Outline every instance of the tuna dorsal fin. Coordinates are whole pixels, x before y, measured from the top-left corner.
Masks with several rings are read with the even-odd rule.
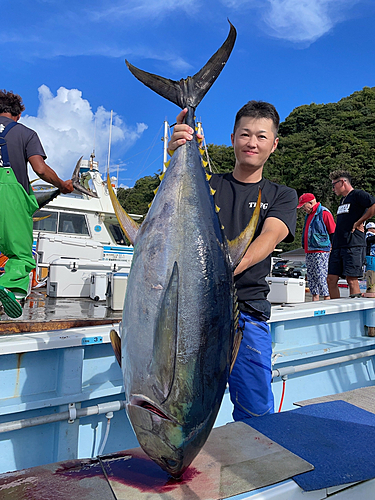
[[[175,262],[173,268],[172,273],[161,304],[160,311],[154,334],[153,349],[153,359],[150,368],[150,373],[156,382],[153,385],[155,392],[161,403],[168,398],[174,380],[176,357],[177,335],[178,302],[179,282],[179,272],[177,262]]]
[[[79,193],[81,193],[87,195],[91,197],[98,198],[98,195],[89,189],[80,184],[79,178],[79,174],[82,160],[82,155],[80,159],[79,159],[73,172],[72,179],[72,183],[75,190]]]
[[[241,260],[249,246],[253,238],[257,225],[259,217],[260,212],[261,198],[261,190],[259,190],[258,198],[257,203],[255,208],[251,219],[248,225],[244,230],[237,238],[233,240],[228,242],[230,256],[233,264],[233,269],[237,266]]]
[[[116,359],[120,366],[121,368],[121,340],[117,332],[113,329],[110,332],[110,337],[112,348],[113,348]]]
[[[110,180],[109,174],[107,174],[107,185],[111,201],[120,225],[126,236],[128,238],[132,245],[134,245],[135,240],[139,227],[139,225],[128,215],[119,202],[113,189]]]
[[[145,85],[163,97],[182,108],[189,107],[196,108],[217,78],[222,70],[230,55],[234,45],[236,37],[236,31],[233,25],[229,21],[230,27],[230,31],[228,37],[218,51],[213,55],[202,69],[192,77],[188,77],[179,81],[171,80],[154,74],[148,73],[135,67],[126,60],[127,66],[134,76]]]

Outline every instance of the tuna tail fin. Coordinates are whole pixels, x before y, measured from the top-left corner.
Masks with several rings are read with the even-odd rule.
[[[232,24],[228,20],[230,27],[229,35],[223,44],[214,55],[213,55],[202,69],[192,77],[188,77],[179,81],[171,80],[154,74],[148,73],[135,67],[126,60],[127,66],[134,76],[153,91],[182,108],[189,107],[195,109],[218,77],[229,57],[233,48],[236,37],[236,30]]]
[[[109,174],[107,174],[107,185],[111,201],[117,218],[121,227],[129,241],[134,246],[135,239],[139,228],[139,226],[127,213],[123,208],[117,198],[112,186],[110,179]]]
[[[234,240],[228,242],[229,251],[231,258],[234,269],[238,265],[248,248],[254,236],[258,221],[260,212],[261,198],[261,189],[259,192],[257,203],[250,221],[248,225],[240,235]]]
[[[72,183],[75,190],[80,193],[96,198],[98,198],[98,195],[89,189],[87,189],[83,186],[80,183],[79,179],[79,175],[81,164],[82,158],[84,157],[81,157],[78,161],[72,175]]]
[[[121,340],[117,332],[113,329],[110,332],[110,338],[113,350],[117,361],[120,367],[121,367]]]

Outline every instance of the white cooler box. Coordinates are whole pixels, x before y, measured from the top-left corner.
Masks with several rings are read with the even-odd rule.
[[[49,274],[47,282],[47,294],[51,297],[90,297],[91,277],[92,273],[107,273],[115,271],[125,272],[129,272],[130,266],[128,262],[117,261],[76,259],[60,258],[50,263]]]
[[[38,237],[36,250],[38,255],[38,260],[39,264],[52,262],[62,257],[67,257],[73,259],[81,259],[98,260],[103,259],[103,248],[102,243],[82,238],[65,237],[57,235],[50,235],[40,234]]]
[[[128,272],[113,272],[107,274],[107,284],[106,299],[107,301],[106,306],[114,310],[122,310],[123,308],[127,285],[128,276]]]
[[[91,272],[90,287],[90,298],[96,301],[106,300],[107,280],[107,272]]]
[[[349,287],[347,282],[346,279],[341,279],[338,281],[338,285],[340,294],[340,298],[345,298],[349,297]],[[360,293],[365,293],[367,289],[367,284],[366,280],[360,280],[359,278]]]
[[[306,284],[304,278],[294,278],[272,277],[266,277],[266,281],[270,287],[270,291],[267,298],[271,303],[299,303],[305,301],[305,290]]]

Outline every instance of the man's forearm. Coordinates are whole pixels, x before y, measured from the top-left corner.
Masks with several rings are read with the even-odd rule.
[[[261,233],[250,245],[244,256],[234,272],[235,275],[242,273],[242,272],[260,262],[269,256],[274,250],[277,244],[286,238],[289,232],[289,230],[285,223],[278,219],[273,217],[267,219],[265,222]]]
[[[39,172],[38,175],[41,179],[50,184],[51,184],[60,189],[63,185],[63,182],[51,168],[46,165],[47,168],[44,169],[44,171]]]
[[[360,221],[363,223],[367,221],[369,219],[375,215],[375,204],[371,206],[370,206],[363,216],[361,217]]]
[[[53,185],[59,189],[63,193],[68,193],[73,190],[72,181],[65,181],[61,180],[54,170],[47,165],[42,157],[38,155],[33,155],[28,159],[34,172],[44,181]]]

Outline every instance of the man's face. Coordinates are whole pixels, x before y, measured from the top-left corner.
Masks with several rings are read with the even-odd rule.
[[[263,118],[258,119],[246,117],[242,117],[239,122],[235,133],[231,135],[232,144],[233,146],[237,164],[243,168],[251,171],[255,171],[262,167],[267,160],[270,154],[277,148],[278,140],[275,136],[274,127],[271,119]]]
[[[312,201],[305,203],[302,207],[302,208],[305,212],[306,214],[310,214],[312,211],[314,205]]]
[[[345,189],[345,179],[339,178],[341,179],[336,179],[332,181],[332,187],[333,191],[336,195],[340,195]]]

